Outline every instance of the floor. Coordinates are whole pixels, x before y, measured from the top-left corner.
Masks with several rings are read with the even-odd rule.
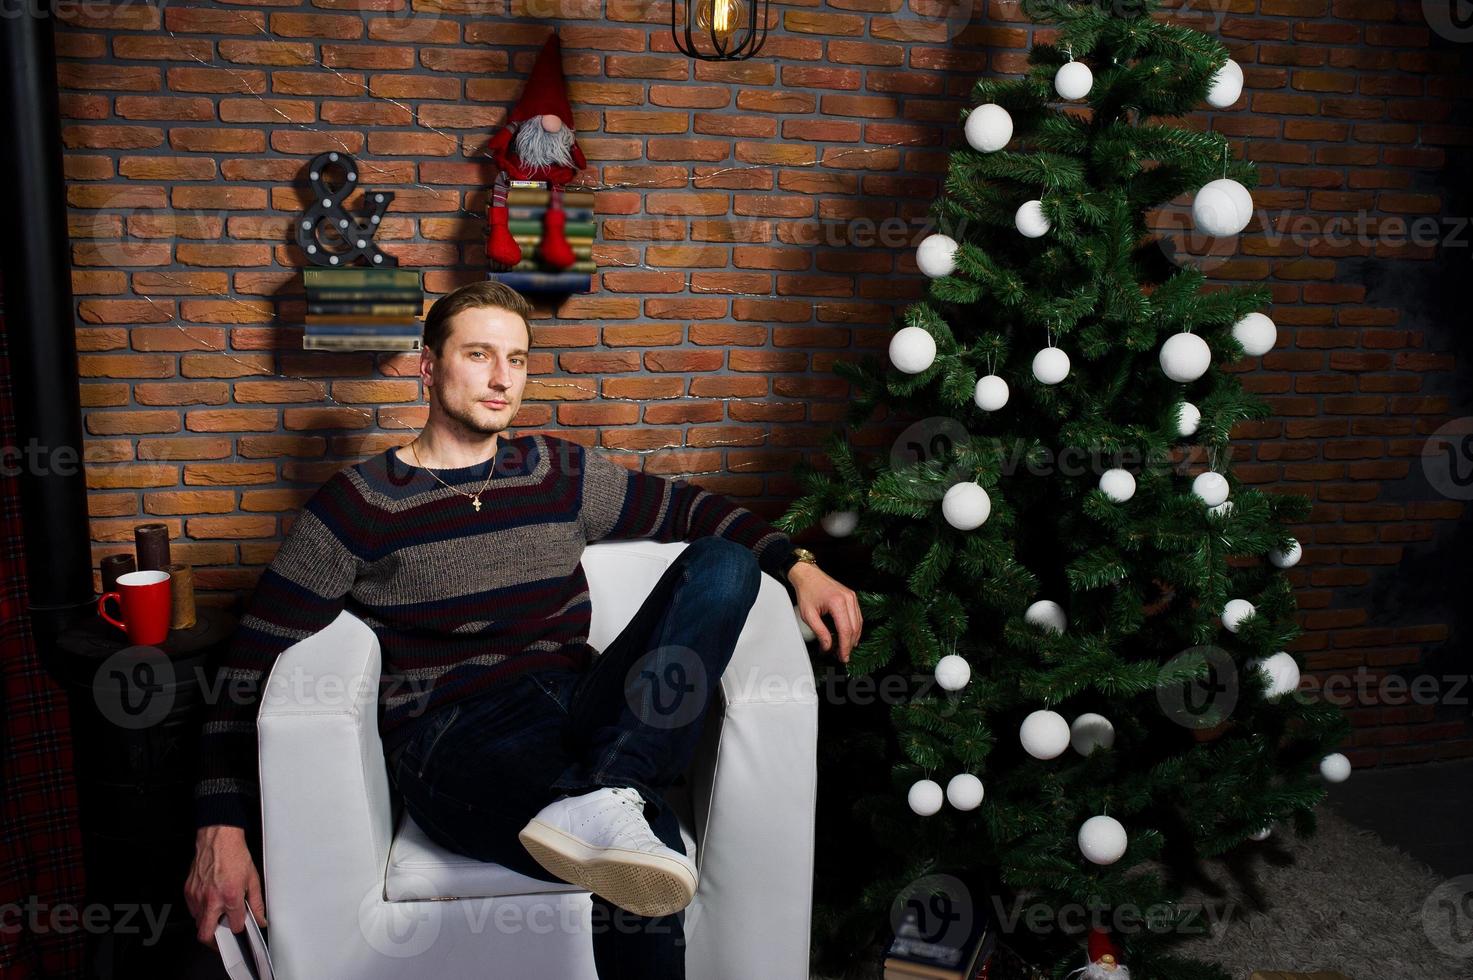
[[[1328,804],[1353,824],[1372,830],[1387,843],[1398,848],[1448,878],[1473,873],[1473,823],[1468,815],[1473,812],[1473,759],[1355,771],[1347,782],[1330,786]]]
[[[1386,842],[1429,866],[1436,874],[1451,877],[1473,873],[1473,836],[1468,815],[1473,812],[1473,760],[1356,771],[1347,782],[1331,786],[1327,804],[1348,821],[1376,833]],[[162,972],[149,971],[152,975],[171,976],[183,980],[222,980],[225,976],[217,954],[188,937],[175,936],[160,953],[169,966]]]

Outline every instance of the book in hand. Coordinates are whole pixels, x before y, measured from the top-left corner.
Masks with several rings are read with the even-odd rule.
[[[911,980],[916,977],[931,980],[974,980],[986,964],[996,945],[996,935],[985,908],[967,903],[952,904],[945,895],[931,896],[942,900],[939,904],[927,900],[927,896],[918,894],[905,906],[900,924],[884,960],[884,980]]]
[[[245,929],[239,936],[231,931],[228,914],[223,912],[215,930],[216,942],[227,973],[231,980],[274,980],[274,974],[267,945],[248,903],[245,909]]]

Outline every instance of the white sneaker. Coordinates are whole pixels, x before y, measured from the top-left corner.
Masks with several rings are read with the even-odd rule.
[[[665,845],[653,832],[643,814],[644,799],[633,787],[601,787],[595,791],[554,801],[542,809],[517,835],[525,848],[548,871],[566,881],[586,889],[631,912],[648,917],[673,914],[692,902],[698,881],[695,864],[689,857]]]

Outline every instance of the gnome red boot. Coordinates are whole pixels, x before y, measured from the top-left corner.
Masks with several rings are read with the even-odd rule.
[[[577,256],[573,254],[573,246],[567,243],[567,212],[560,208],[556,209],[548,208],[548,212],[542,216],[542,264],[559,273],[577,261]]]
[[[548,209],[544,216],[544,229],[540,253],[544,264],[557,271],[565,270],[575,263],[576,257],[566,238],[566,212],[560,209]]]
[[[488,226],[487,257],[491,264],[498,269],[510,269],[522,260],[522,249],[508,229],[508,210],[504,207],[492,207],[488,213]]]

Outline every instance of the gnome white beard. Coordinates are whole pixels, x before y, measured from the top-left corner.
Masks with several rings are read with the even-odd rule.
[[[1082,974],[1083,980],[1130,980],[1130,973],[1128,967],[1122,964],[1117,964],[1112,967],[1099,963],[1094,963],[1085,967]]]
[[[539,118],[525,120],[519,125],[515,135],[515,143],[518,159],[526,166],[533,168],[545,168],[557,165],[574,166],[571,151],[575,136],[571,128],[564,126],[555,132],[549,132],[542,126]]]

